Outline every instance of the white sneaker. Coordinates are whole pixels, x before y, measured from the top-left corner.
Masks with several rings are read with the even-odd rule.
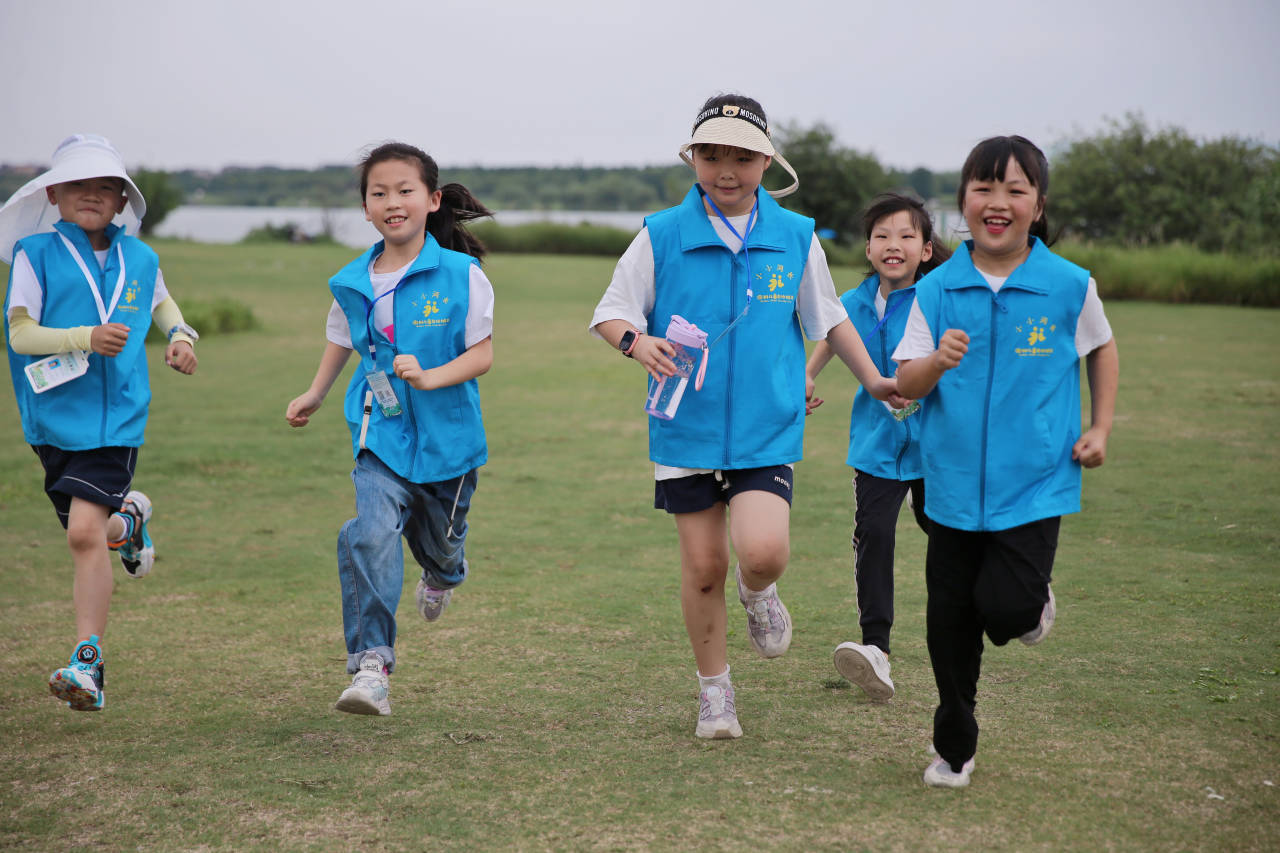
[[[351,686],[345,689],[335,704],[334,709],[348,713],[366,715],[390,715],[389,694],[389,680],[383,658],[375,652],[365,652],[360,661],[359,669],[354,676]]]
[[[696,737],[708,739],[729,739],[742,737],[742,730],[736,715],[734,692],[731,684],[726,688],[716,684],[712,684],[701,690],[699,718],[696,729]]]
[[[744,585],[739,565],[735,570],[739,599],[747,613],[748,635],[750,643],[759,655],[765,658],[779,657],[788,650],[792,636],[792,624],[789,613],[777,594],[776,583],[757,593],[748,590]]]
[[[154,565],[155,557],[154,546],[148,531],[148,523],[153,513],[152,502],[143,492],[132,490],[126,494],[119,513],[128,516],[132,521],[131,534],[117,546],[122,565],[129,577],[140,578],[148,575]]]
[[[433,622],[440,618],[451,599],[453,589],[438,590],[428,586],[424,580],[420,578],[416,588],[416,600],[419,613],[427,622]]]
[[[1043,607],[1039,625],[1019,638],[1021,642],[1029,646],[1037,644],[1046,638],[1053,626],[1056,616],[1056,604],[1051,585],[1048,589],[1049,594],[1048,601]]]
[[[934,787],[945,787],[958,788],[968,786],[974,766],[974,759],[970,759],[964,764],[962,770],[958,773],[952,770],[950,764],[940,756],[936,756],[926,769],[923,775],[923,780],[926,785]]]
[[[895,691],[890,675],[890,664],[884,652],[877,646],[844,642],[837,646],[833,654],[835,668],[845,678],[862,689],[872,700],[885,701],[893,697]]]

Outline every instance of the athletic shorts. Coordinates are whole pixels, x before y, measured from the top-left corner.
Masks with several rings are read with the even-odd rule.
[[[787,465],[721,471],[655,481],[655,509],[662,509],[671,514],[698,512],[711,508],[718,502],[728,503],[735,495],[748,491],[763,491],[778,495],[791,504],[794,470]]]
[[[116,510],[120,509],[131,484],[135,470],[138,447],[107,447],[78,451],[69,451],[47,445],[32,446],[45,471],[45,490],[54,506],[62,526],[67,527],[71,498],[76,497]]]

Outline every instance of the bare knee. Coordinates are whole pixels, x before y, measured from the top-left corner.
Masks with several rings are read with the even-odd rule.
[[[66,530],[68,546],[73,553],[86,553],[99,548],[105,548],[105,532],[100,525],[71,519]]]

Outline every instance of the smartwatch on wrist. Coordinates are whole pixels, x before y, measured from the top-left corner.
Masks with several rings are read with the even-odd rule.
[[[632,330],[625,331],[619,342],[618,347],[625,357],[632,358],[632,352],[640,334],[639,330]]]
[[[194,328],[184,323],[173,326],[168,331],[166,336],[170,341],[175,334],[180,332],[189,336],[192,341],[199,341],[199,335]]]

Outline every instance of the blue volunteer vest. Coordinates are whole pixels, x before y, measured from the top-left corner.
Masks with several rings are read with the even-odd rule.
[[[87,374],[37,395],[33,392],[23,369],[47,355],[22,355],[8,349],[10,371],[27,443],[76,451],[111,446],[137,447],[143,445],[150,393],[144,341],[151,324],[151,312],[158,265],[157,253],[116,225],[107,226],[110,243],[105,269],[100,267],[87,236],[79,226],[62,220],[54,224],[55,232],[38,233],[18,241],[14,250],[24,252],[44,290],[40,325],[56,329],[103,324],[87,280],[60,235],[70,240],[93,280],[105,308],[110,305],[121,271],[120,259],[123,255],[125,279],[119,300],[107,321],[125,324],[131,329],[124,349],[113,358],[90,353]],[[8,341],[9,299],[6,295],[4,314]]]
[[[349,384],[344,401],[344,413],[352,434],[353,456],[367,448],[398,475],[413,483],[439,482],[459,476],[487,462],[487,447],[481,415],[478,382],[474,379],[449,387],[426,391],[414,388],[395,376],[392,364],[397,353],[414,354],[424,369],[440,366],[466,352],[465,329],[469,303],[470,268],[478,261],[462,253],[442,249],[429,233],[423,248],[392,294],[382,297],[393,301],[394,344],[373,327],[371,316],[374,296],[368,272],[370,263],[384,249],[381,241],[330,279],[330,289],[349,322],[353,349],[361,361]],[[366,374],[375,369],[386,372],[403,412],[387,418],[373,399]],[[371,334],[377,357],[370,355]]]
[[[936,340],[949,328],[963,329],[970,337],[969,349],[958,367],[946,372],[923,402],[922,446],[926,489],[926,515],[940,523],[960,530],[1003,530],[1046,518],[1080,511],[1081,467],[1070,455],[1081,430],[1079,363],[1075,345],[1076,325],[1087,291],[1089,272],[1053,254],[1040,240],[1032,238],[1030,254],[995,294],[972,262],[969,243],[961,245],[951,259],[917,283],[917,302]]]
[[[878,477],[903,481],[921,478],[923,470],[918,439],[921,420],[919,413],[899,422],[884,405],[860,386],[855,395],[851,411],[847,464],[858,470]],[[878,274],[873,274],[858,286],[842,295],[841,300],[880,375],[893,376],[897,366],[891,356],[901,339],[915,295],[915,285],[890,292],[887,298],[885,313],[887,320],[882,325],[875,309],[875,296],[881,284]]]
[[[707,333],[710,344],[746,307],[748,280],[754,295],[747,316],[711,349],[704,387],[695,392],[692,380],[672,421],[649,417],[650,459],[663,465],[727,470],[791,463],[802,458],[805,352],[795,299],[813,238],[813,220],[783,209],[765,192],[759,189],[757,221],[747,239],[748,252],[732,253],[712,227],[699,188],[695,185],[679,206],[645,217],[654,256],[655,303],[647,318],[649,333],[663,336],[673,315],[680,315]]]

